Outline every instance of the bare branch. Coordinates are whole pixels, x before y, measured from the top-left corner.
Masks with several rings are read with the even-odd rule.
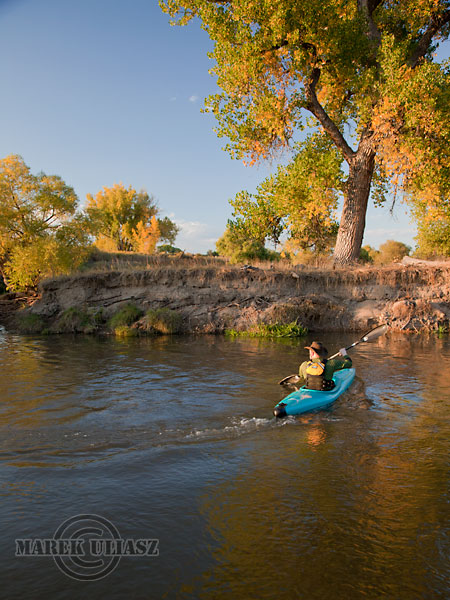
[[[419,41],[414,51],[408,60],[408,64],[411,68],[415,68],[423,57],[424,57],[431,43],[433,38],[443,26],[450,22],[450,10],[447,10],[438,16],[433,14],[431,22]]]
[[[43,222],[46,223],[53,219],[56,215],[55,210],[56,209],[52,208],[51,215],[46,218],[43,218]],[[45,212],[43,216],[44,217],[45,217]]]
[[[342,133],[323,108],[317,98],[316,91],[316,87],[320,77],[320,68],[314,68],[309,83],[305,85],[305,90],[307,101],[307,109],[316,117],[323,127],[333,140],[335,144],[340,150],[344,156],[347,162],[351,161],[355,153],[351,147],[349,146]]]
[[[16,233],[19,237],[23,237],[24,236],[24,232],[11,224],[10,223],[7,227],[8,231],[13,232],[11,233]]]

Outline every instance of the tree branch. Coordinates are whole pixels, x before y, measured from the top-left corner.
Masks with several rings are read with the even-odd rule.
[[[339,129],[329,116],[321,105],[317,98],[316,91],[316,86],[320,77],[320,68],[314,68],[309,82],[305,86],[305,92],[307,100],[306,108],[317,118],[325,130],[330,136],[335,144],[343,154],[347,162],[351,161],[355,153],[351,147],[350,147]]]
[[[382,0],[358,0],[357,3],[359,12],[363,14],[368,26],[367,34],[370,39],[375,42],[377,46],[381,43],[381,35],[372,17],[373,13],[380,4],[381,4]]]
[[[426,53],[434,36],[436,35],[443,26],[450,22],[450,10],[448,10],[443,12],[440,16],[432,15],[431,22],[419,41],[414,51],[408,59],[407,63],[411,68],[415,68]]]
[[[13,226],[14,225],[9,224],[7,227],[7,230],[18,235],[19,237],[20,238],[24,236],[24,232],[20,229]]]
[[[287,40],[283,40],[276,44],[274,45],[269,48],[262,50],[261,53],[265,53],[273,51],[276,51],[290,44]],[[312,51],[314,57],[317,57],[317,52],[316,47],[312,44],[307,42],[303,42],[299,45],[305,50]]]
[[[378,6],[384,2],[384,0],[368,0],[368,7],[371,15],[373,14],[378,7]]]
[[[267,49],[261,50],[261,54],[265,54],[268,52],[276,51],[288,45],[288,41],[286,40],[282,40],[282,41],[275,45],[274,45]]]
[[[52,220],[56,216],[55,213],[54,208],[52,211],[52,214],[48,217],[43,220],[43,223],[47,223]]]

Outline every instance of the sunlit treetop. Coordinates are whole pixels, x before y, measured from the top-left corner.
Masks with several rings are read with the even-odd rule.
[[[59,176],[53,175],[49,176],[42,172],[34,175],[21,157],[16,155],[11,155],[0,160],[0,239],[6,245],[18,241],[26,241],[38,235],[42,235],[61,227],[62,223],[75,213],[78,203],[78,199],[72,187],[68,186]]]
[[[178,24],[185,24],[196,15],[216,45],[211,55],[216,64],[211,70],[223,92],[207,99],[206,104],[219,120],[218,134],[229,138],[228,150],[236,157],[254,161],[267,158],[286,146],[296,130],[306,125],[309,111],[333,138],[347,160],[351,159],[355,141],[364,129],[370,128],[379,132],[377,143],[386,155],[398,152],[399,124],[393,122],[393,115],[397,118],[414,103],[417,107],[400,127],[407,138],[411,127],[420,127],[424,133],[435,132],[436,124],[424,125],[423,120],[430,112],[430,106],[442,93],[442,85],[448,74],[447,66],[431,64],[438,43],[449,36],[450,3],[442,0],[407,0],[388,2],[377,1],[317,0],[302,2],[295,0],[168,0],[160,4]],[[429,98],[421,98],[424,86],[430,85]],[[353,138],[349,136],[344,124],[349,124]]]
[[[409,195],[426,195],[431,203],[450,193],[450,94],[448,62],[436,63],[436,48],[449,35],[450,0],[307,0],[161,0],[161,7],[173,17],[173,23],[184,24],[197,16],[215,44],[210,57],[216,62],[211,70],[222,92],[206,99],[206,110],[213,112],[218,121],[217,134],[230,140],[226,147],[232,156],[252,163],[275,156],[306,126],[327,134],[348,164],[349,171],[346,195],[335,254],[344,260],[358,255],[364,228],[364,217],[374,173],[378,179],[378,201],[383,199],[383,190],[401,191]]]
[[[159,209],[153,197],[143,190],[138,192],[130,186],[126,188],[122,183],[109,187],[105,187],[94,196],[87,194],[86,212],[88,216],[91,232],[101,240],[101,248],[105,250],[114,251],[120,250],[144,252],[145,248],[154,250],[157,240],[164,240],[170,243],[174,242],[179,229],[168,217],[157,219]]]
[[[35,288],[40,278],[57,274],[67,273],[76,268],[86,258],[89,241],[83,217],[77,211],[78,199],[72,187],[68,186],[58,175],[47,175],[43,172],[33,175],[21,156],[11,155],[0,160],[0,276],[8,288],[13,290]]]

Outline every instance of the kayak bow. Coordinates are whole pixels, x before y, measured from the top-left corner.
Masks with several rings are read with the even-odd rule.
[[[355,376],[355,368],[350,368],[337,371],[333,374],[333,379],[335,386],[331,391],[324,391],[310,390],[303,387],[289,395],[276,405],[273,412],[276,418],[281,418],[290,415],[296,415],[318,409],[325,408],[335,401],[341,394],[347,390],[353,381]]]

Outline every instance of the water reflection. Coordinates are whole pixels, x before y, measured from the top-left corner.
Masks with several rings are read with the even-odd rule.
[[[307,433],[307,442],[312,449],[314,449],[326,442],[326,432],[322,425],[317,425],[310,428]]]
[[[202,510],[218,545],[214,555],[217,564],[195,583],[205,593],[199,597],[269,598],[275,590],[278,598],[306,597],[310,598],[341,597],[398,598],[431,597],[442,592],[442,576],[430,570],[429,565],[434,564],[436,551],[430,543],[426,549],[421,540],[436,540],[445,519],[446,504],[441,495],[448,486],[448,469],[444,468],[447,445],[437,444],[432,462],[414,446],[378,433],[376,426],[363,418],[356,421],[344,440],[335,424],[322,421],[301,431],[292,429],[283,431],[283,456],[275,450],[271,456],[259,443],[240,476],[205,494]],[[276,450],[278,441],[272,433],[264,442]],[[448,565],[440,563],[441,574]]]
[[[157,563],[130,562],[90,590],[95,597],[122,598],[130,594],[130,580],[135,597],[268,599],[277,598],[444,598],[448,591],[448,469],[450,344],[448,338],[388,335],[353,351],[358,377],[350,390],[328,410],[279,421],[272,418],[272,409],[285,392],[275,382],[296,369],[304,357],[304,340],[279,344],[266,340],[227,340],[217,337],[121,339],[78,337],[19,338],[0,332],[2,391],[0,407],[0,503],[4,544],[1,548],[6,597],[78,597],[81,588],[54,572],[52,564],[19,563],[10,552],[17,536],[51,535],[60,522],[78,512],[90,511],[105,515],[137,538],[145,532],[161,539],[161,557]],[[327,337],[327,346],[336,349],[355,340],[352,334]]]

